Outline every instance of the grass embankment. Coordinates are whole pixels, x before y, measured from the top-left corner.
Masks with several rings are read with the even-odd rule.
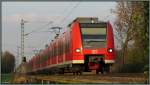
[[[12,79],[12,74],[1,74],[1,83],[10,83]]]

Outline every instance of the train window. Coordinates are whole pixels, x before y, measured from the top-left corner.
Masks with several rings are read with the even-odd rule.
[[[84,23],[80,24],[81,30],[82,40],[84,49],[85,48],[94,48],[105,47],[106,45],[106,26],[107,28],[106,23],[103,23],[89,24],[90,23],[86,24],[85,23],[83,24]]]
[[[105,35],[106,33],[106,28],[81,28],[82,34],[85,35]]]
[[[98,23],[94,24],[80,24],[81,29],[82,39],[94,39],[105,40],[106,38],[106,23]]]

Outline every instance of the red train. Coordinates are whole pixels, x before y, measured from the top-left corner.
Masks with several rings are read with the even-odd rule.
[[[106,71],[110,71],[110,67],[115,61],[114,62],[115,57],[114,42],[113,32],[111,24],[108,22],[100,22],[99,23],[98,18],[86,17],[81,18],[81,17],[76,19],[68,26],[70,26],[68,30],[62,34],[56,37],[48,46],[48,47],[37,55],[36,55],[28,62],[27,63],[31,66],[31,70],[28,72],[57,72],[62,73],[66,72],[81,73],[84,71],[98,70],[100,67],[98,63],[99,59],[104,59],[105,63],[105,69]]]

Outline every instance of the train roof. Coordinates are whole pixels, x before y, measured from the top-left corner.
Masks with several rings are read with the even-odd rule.
[[[78,17],[73,21],[78,21],[80,23],[91,23],[91,21],[96,22],[94,23],[98,23],[98,18],[96,17]]]
[[[70,27],[71,25],[71,24],[76,21],[80,23],[107,23],[103,21],[99,21],[97,17],[77,17],[77,18],[73,20],[73,22],[72,22],[67,26]]]

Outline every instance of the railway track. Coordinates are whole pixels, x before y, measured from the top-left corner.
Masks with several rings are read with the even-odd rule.
[[[24,77],[24,81],[23,81],[19,83],[38,83],[47,84],[51,83],[70,84],[68,83],[74,84],[72,83],[79,84],[100,84],[105,83],[114,84],[112,83],[120,84],[118,83],[125,84],[135,83],[138,84],[143,84],[148,83],[148,75],[141,73],[116,73],[114,74],[102,74],[104,75],[100,74],[98,75],[92,74],[76,75],[69,74],[59,75],[27,75]],[[20,82],[15,82],[18,83]]]

